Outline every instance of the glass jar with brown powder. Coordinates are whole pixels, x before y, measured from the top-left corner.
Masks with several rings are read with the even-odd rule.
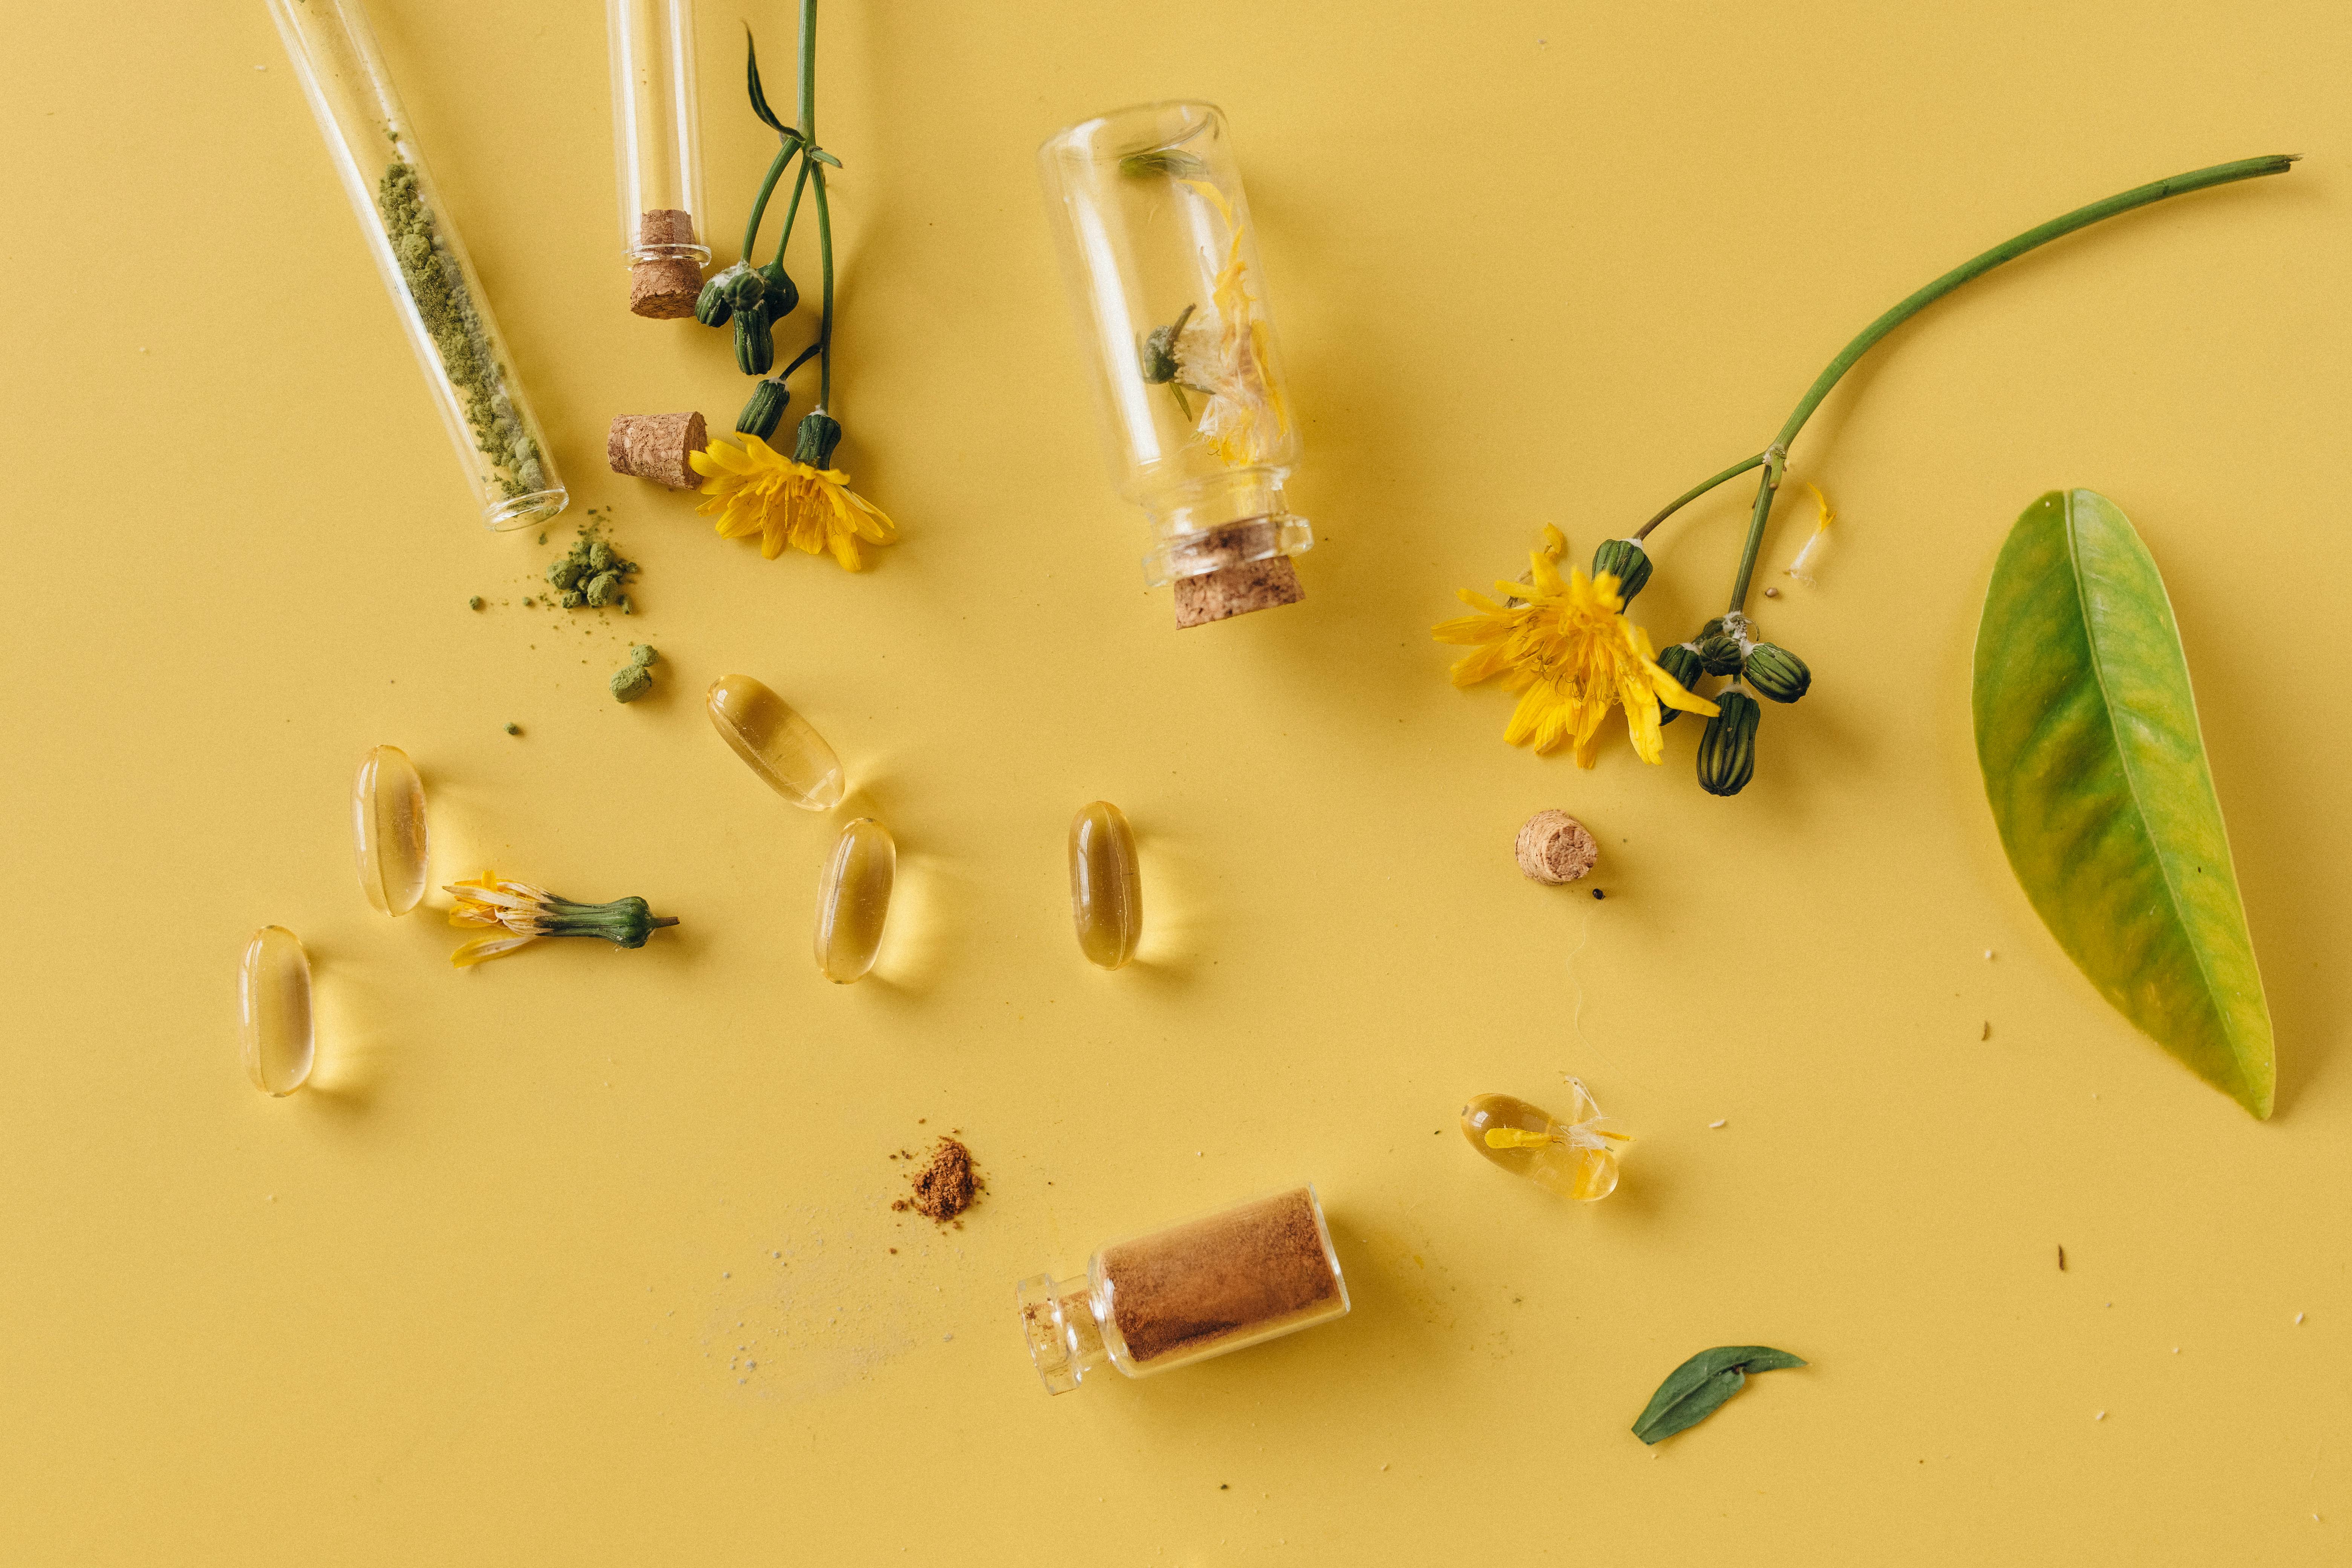
[[[1020,1281],[1016,1296],[1032,1361],[1050,1393],[1068,1392],[1106,1361],[1130,1378],[1150,1375],[1343,1316],[1350,1308],[1347,1290],[1315,1189],[1311,1184],[1247,1201],[1161,1230],[1107,1245],[1092,1255],[1084,1276],[1057,1280],[1047,1272]]]

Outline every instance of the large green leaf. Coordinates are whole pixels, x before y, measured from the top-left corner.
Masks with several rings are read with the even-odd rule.
[[[2261,1119],[2272,1111],[2274,1076],[2272,1026],[2171,606],[2158,568],[2126,517],[2102,495],[2082,489],[2045,494],[2019,518],[1993,572],[1974,651],[1973,711],[1979,756],[1993,817],[2020,884],[2060,945],[2116,1009],[2200,1076]]]

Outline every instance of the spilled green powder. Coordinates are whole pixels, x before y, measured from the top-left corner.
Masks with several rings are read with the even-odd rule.
[[[548,565],[544,577],[554,592],[546,597],[566,609],[616,607],[625,614],[633,609],[624,590],[639,569],[636,563],[623,558],[602,535],[606,518],[592,509],[567,553]]]
[[[612,677],[609,683],[611,691],[616,700],[625,703],[635,700],[650,690],[653,683],[651,667],[658,661],[658,654],[650,645],[636,645],[632,647],[630,663]]]
[[[456,259],[443,241],[423,197],[415,166],[398,159],[386,169],[378,184],[377,205],[408,294],[459,398],[465,418],[478,447],[489,463],[501,493],[511,500],[548,489],[540,447],[522,426],[505,386],[507,374],[492,349],[485,325]]]

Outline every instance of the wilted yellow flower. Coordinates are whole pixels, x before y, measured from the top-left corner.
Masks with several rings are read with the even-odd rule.
[[[449,917],[451,925],[499,927],[505,934],[474,938],[452,952],[452,964],[467,968],[548,937],[596,936],[630,948],[643,946],[653,930],[679,923],[674,917],[653,917],[645,900],[632,897],[603,904],[581,904],[530,884],[499,879],[493,870],[444,888],[458,900]]]

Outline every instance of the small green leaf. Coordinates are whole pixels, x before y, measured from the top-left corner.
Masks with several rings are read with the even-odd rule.
[[[756,58],[756,44],[747,25],[746,29],[747,51],[747,74],[750,100],[756,116],[773,129],[793,140],[799,140],[797,131],[782,123],[774,113],[765,98]]]
[[[819,147],[810,146],[807,150],[807,156],[816,161],[835,168],[842,167],[839,160],[828,152]]]
[[[1662,1384],[1631,1429],[1643,1443],[1653,1445],[1705,1419],[1743,1387],[1748,1373],[1805,1366],[1807,1363],[1790,1353],[1762,1346],[1722,1346],[1700,1352],[1681,1364]]]
[[[2045,494],[2019,518],[2001,551],[1989,588],[1974,654],[1973,726],[1990,805],[2009,859],[2027,897],[2065,953],[2129,1021],[2259,1119],[2270,1115],[2275,1088],[2273,1030],[2174,617],[2159,571],[2126,517],[2106,498],[2080,489]]]
[[[1196,155],[1176,148],[1153,150],[1128,155],[1120,159],[1118,165],[1121,173],[1130,177],[1162,175],[1181,179],[1205,179],[1208,174],[1207,164]]]

